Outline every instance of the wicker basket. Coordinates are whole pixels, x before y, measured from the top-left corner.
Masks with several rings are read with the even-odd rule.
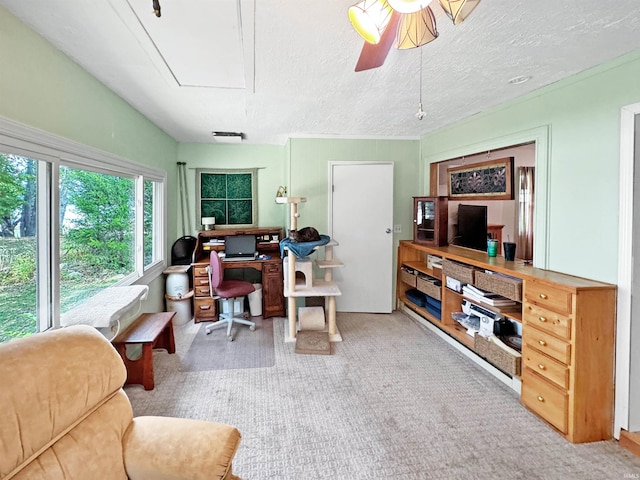
[[[429,281],[430,277],[418,276],[417,281],[416,288],[423,293],[437,300],[441,300],[441,291],[442,287],[435,284]]]
[[[474,351],[502,371],[512,376],[519,376],[521,373],[521,356],[516,356],[503,349],[486,338],[481,336],[476,333],[474,337]]]
[[[400,276],[402,281],[407,284],[415,288],[417,284],[416,279],[417,281],[417,276],[412,270],[411,272],[406,270],[404,266],[403,266],[400,271]]]
[[[456,279],[463,283],[474,283],[474,275],[477,270],[473,266],[459,263],[448,259],[443,259],[443,275]]]
[[[498,294],[515,301],[522,302],[522,281],[518,279],[493,274],[489,274],[482,271],[477,271],[475,274],[475,278],[474,285],[482,290]]]

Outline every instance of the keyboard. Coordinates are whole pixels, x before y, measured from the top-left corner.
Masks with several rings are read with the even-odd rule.
[[[222,259],[224,262],[243,261],[251,261],[256,260],[256,257],[254,256],[247,256],[245,257],[238,257],[226,258],[226,257]]]

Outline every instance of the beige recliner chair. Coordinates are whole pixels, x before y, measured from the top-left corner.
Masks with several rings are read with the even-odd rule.
[[[74,326],[59,330],[37,334],[0,345],[0,479],[33,480],[146,479],[150,480],[207,479],[239,479],[232,474],[232,461],[242,436],[236,428],[220,423],[164,417],[133,417],[131,405],[122,387],[126,378],[126,370],[118,353],[98,331],[89,326]]]

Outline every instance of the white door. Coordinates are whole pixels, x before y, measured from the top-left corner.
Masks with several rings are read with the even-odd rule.
[[[331,162],[330,167],[330,217],[329,221],[331,236],[339,244],[335,249],[335,257],[344,262],[344,267],[334,269],[334,278],[338,284],[342,295],[336,298],[336,311],[352,312],[389,313],[393,310],[393,163],[367,163],[363,162],[345,163]]]

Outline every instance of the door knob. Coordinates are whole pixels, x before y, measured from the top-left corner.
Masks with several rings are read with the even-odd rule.
[[[389,228],[387,228],[385,232],[387,233],[391,233],[391,229]]]

